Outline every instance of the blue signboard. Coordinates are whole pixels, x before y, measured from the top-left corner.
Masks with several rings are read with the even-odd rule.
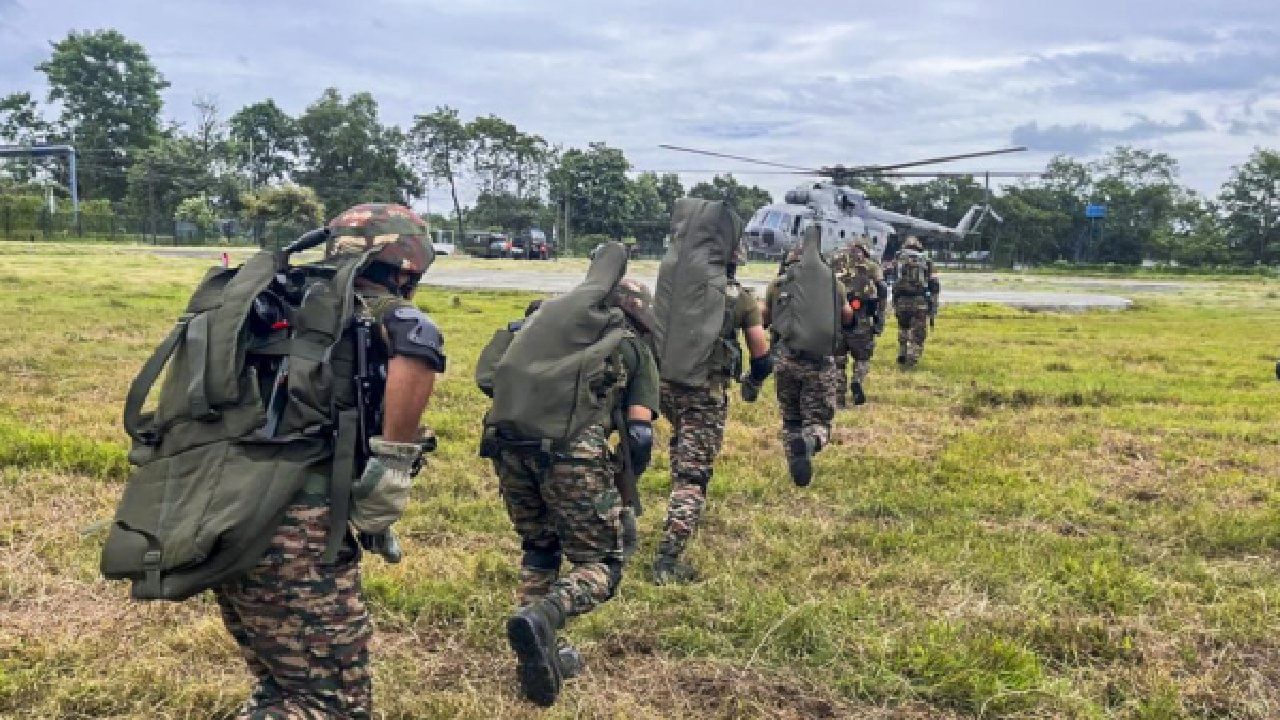
[[[1085,218],[1105,218],[1107,215],[1107,209],[1105,205],[1099,204],[1088,204],[1085,209]]]

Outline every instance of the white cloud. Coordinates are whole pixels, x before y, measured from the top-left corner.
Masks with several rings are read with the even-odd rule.
[[[226,112],[269,96],[298,113],[328,86],[374,92],[388,121],[402,124],[442,103],[458,107],[465,116],[497,114],[564,146],[599,140],[623,148],[638,169],[731,170],[778,193],[794,179],[748,173],[749,167],[660,151],[662,141],[804,165],[874,163],[1005,145],[1019,128],[1085,128],[1179,154],[1187,181],[1211,192],[1254,145],[1275,137],[1274,97],[1280,86],[1280,6],[1270,0],[1105,2],[1097,0],[1055,5],[1014,0],[825,4],[658,1],[645,3],[422,0],[267,2],[192,0],[157,4],[151,0],[0,0],[0,90],[39,88],[40,76],[31,69],[47,52],[48,43],[75,28],[115,27],[146,46],[173,86],[166,95],[170,117],[188,121],[193,96],[215,94]],[[994,159],[972,169],[1038,168],[1056,148],[1046,147],[1025,156]],[[705,176],[690,174],[686,186]]]

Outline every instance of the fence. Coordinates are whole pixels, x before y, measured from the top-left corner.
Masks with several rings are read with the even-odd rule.
[[[38,242],[79,241],[133,243],[174,246],[193,245],[241,245],[278,248],[290,242],[310,228],[280,222],[249,223],[236,219],[219,220],[207,226],[176,220],[105,213],[58,211],[7,206],[0,208],[0,240]]]

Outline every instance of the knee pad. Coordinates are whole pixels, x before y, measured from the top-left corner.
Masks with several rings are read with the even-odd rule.
[[[714,472],[714,468],[706,468],[682,473],[680,479],[686,483],[697,486],[705,493]]]
[[[528,540],[522,542],[523,555],[522,560],[522,566],[539,570],[554,571],[560,568],[562,560],[562,555],[559,538],[554,538],[551,542]]]

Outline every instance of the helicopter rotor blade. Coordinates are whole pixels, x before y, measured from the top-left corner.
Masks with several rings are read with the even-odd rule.
[[[1027,147],[1017,146],[992,150],[936,157],[901,163],[886,165],[868,165],[842,169],[846,174],[850,172],[864,172],[887,171],[930,164],[947,162],[951,161],[1026,151]],[[824,170],[831,170],[831,168],[824,168]]]
[[[1045,177],[1046,173],[1039,171],[1018,171],[964,172],[941,172],[907,171],[905,172],[866,173],[854,173],[860,177],[911,178],[942,177],[967,177],[980,178],[984,177],[1007,178],[1040,178]]]
[[[821,174],[813,169],[761,160],[753,158],[671,145],[659,143],[658,147],[665,149],[728,159],[755,164],[802,172],[808,174]]]

